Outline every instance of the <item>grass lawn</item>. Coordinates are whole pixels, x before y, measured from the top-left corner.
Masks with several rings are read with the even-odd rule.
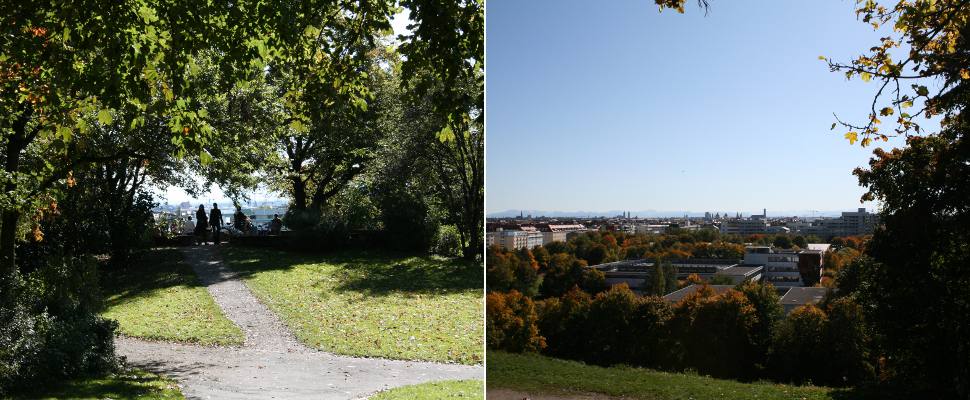
[[[105,299],[105,309],[101,315],[118,321],[120,334],[149,339],[196,343],[206,345],[235,345],[244,343],[244,336],[241,330],[225,317],[204,286],[200,284],[190,265],[186,263],[178,249],[170,248],[148,250],[133,266],[120,270],[105,270],[100,276]]]
[[[623,367],[606,368],[586,365],[578,362],[561,360],[537,355],[523,355],[489,351],[487,363],[487,387],[495,389],[510,389],[534,393],[568,394],[573,393],[597,393],[643,400],[706,399],[770,400],[775,399],[795,400],[834,399],[852,399],[859,398],[846,391],[820,387],[784,385],[766,382],[744,383],[686,374],[660,372],[646,369]]]
[[[378,393],[370,398],[372,400],[402,400],[406,399],[425,400],[448,399],[484,399],[484,393],[483,382],[479,380],[464,380],[460,381],[444,381],[405,386]]]
[[[256,296],[278,314],[300,339],[309,346],[338,354],[473,364],[481,363],[483,358],[483,281],[481,264],[434,257],[420,257],[360,251],[350,251],[332,254],[305,254],[253,248],[229,247],[221,250],[227,264],[245,277],[246,283]]]
[[[132,370],[126,372],[112,375],[108,377],[98,378],[78,379],[26,393],[14,394],[14,399],[88,399],[92,400],[109,399],[138,399],[183,400],[184,398],[179,388],[175,382],[143,371]]]

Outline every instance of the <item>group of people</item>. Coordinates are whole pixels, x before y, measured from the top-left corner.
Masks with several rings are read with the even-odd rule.
[[[220,236],[223,223],[222,214],[217,203],[213,203],[213,206],[207,216],[204,206],[200,205],[196,213],[195,221],[194,223],[191,217],[187,217],[183,224],[183,230],[184,234],[193,235],[195,244],[207,244],[210,232],[211,230],[212,242],[217,245],[220,243]],[[251,218],[242,213],[241,208],[237,206],[237,210],[233,217],[233,227],[242,233],[256,235],[257,231],[256,226],[252,223],[255,218],[255,214]],[[268,227],[269,233],[275,235],[279,235],[283,225],[283,223],[278,214],[274,214],[274,218],[269,222]]]
[[[207,215],[204,206],[201,204],[196,212],[196,218],[194,223],[189,216],[183,224],[184,233],[193,235],[195,239],[195,244],[208,244],[209,234],[211,228],[212,242],[217,246],[220,242],[220,236],[223,222],[221,211],[218,207],[217,203],[213,203],[213,207]]]

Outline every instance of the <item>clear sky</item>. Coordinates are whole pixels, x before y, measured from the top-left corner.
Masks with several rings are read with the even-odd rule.
[[[579,1],[495,0],[487,4],[486,187],[487,213],[518,209],[574,211],[639,210],[740,211],[759,214],[761,210],[853,210],[860,205],[862,190],[850,171],[867,163],[871,150],[849,145],[840,130],[830,131],[834,113],[857,122],[864,119],[876,87],[875,82],[847,81],[843,74],[829,72],[819,54],[846,61],[876,44],[881,34],[856,19],[852,0],[774,1],[713,0],[708,16],[690,0],[685,15],[669,10],[659,14],[652,0]]]

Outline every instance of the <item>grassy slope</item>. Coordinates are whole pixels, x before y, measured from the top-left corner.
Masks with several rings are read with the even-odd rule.
[[[61,384],[26,393],[14,395],[14,399],[86,399],[94,400],[105,399],[137,399],[183,400],[184,398],[178,386],[174,381],[145,372],[135,370],[102,378],[75,379]]]
[[[119,321],[119,331],[125,335],[150,339],[197,343],[205,345],[228,345],[241,344],[244,339],[242,331],[225,317],[206,289],[200,285],[191,267],[184,260],[179,250],[170,248],[152,250],[143,255],[142,261],[124,270],[109,270],[101,274],[102,288],[106,298],[103,316]]]
[[[234,248],[223,249],[223,256],[230,266],[244,275],[251,290],[286,322],[300,339],[312,347],[340,354],[475,364],[483,360],[483,286],[481,265],[440,258],[401,256],[356,251],[327,255],[311,255],[260,249]]]
[[[479,380],[465,380],[461,381],[449,381],[431,382],[422,384],[405,386],[378,393],[369,399],[373,400],[402,400],[406,399],[423,400],[450,399],[484,399],[484,393],[483,382]]]
[[[808,400],[842,398],[841,393],[825,388],[806,386],[801,387],[769,383],[743,383],[688,374],[668,373],[638,368],[620,367],[605,368],[535,355],[523,355],[489,351],[487,363],[487,387],[492,388],[504,388],[536,393],[594,393],[648,400],[703,399],[771,400],[775,399]]]

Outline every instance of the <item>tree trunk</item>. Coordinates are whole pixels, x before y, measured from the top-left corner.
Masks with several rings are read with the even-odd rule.
[[[305,210],[307,207],[307,191],[306,184],[299,176],[292,178],[293,182],[293,205],[290,207],[296,210]]]

